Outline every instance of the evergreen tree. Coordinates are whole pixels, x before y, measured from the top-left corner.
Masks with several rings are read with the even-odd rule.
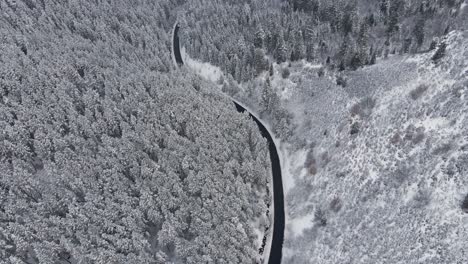
[[[310,62],[314,60],[316,57],[316,49],[314,44],[308,44],[306,50],[306,60]]]
[[[274,56],[278,64],[286,61],[288,58],[288,50],[285,43],[284,38],[282,33],[280,33],[278,39],[276,48],[275,52],[275,56]]]
[[[257,48],[255,50],[254,61],[255,59],[255,70],[257,74],[259,74],[263,71],[268,69],[268,62],[266,59],[266,55],[263,49]]]
[[[304,40],[300,31],[298,31],[294,33],[294,40],[293,49],[291,53],[291,60],[294,61],[296,61],[305,58],[305,54],[306,52],[304,42]]]
[[[368,52],[369,46],[368,48],[369,36],[369,27],[368,25],[364,20],[361,24],[357,42],[358,48],[358,55],[361,65],[364,65],[368,63],[369,51]]]
[[[341,27],[344,34],[345,35],[347,35],[353,32],[354,26],[354,24],[357,19],[356,11],[355,8],[357,8],[351,4],[353,3],[348,3],[346,8],[344,11],[344,15],[341,23]]]
[[[371,56],[370,62],[369,63],[370,65],[374,65],[376,62],[376,54],[374,51]]]
[[[270,64],[269,69],[269,76],[273,76],[274,74],[274,69],[273,64]]]
[[[255,49],[256,48],[262,48],[264,47],[265,37],[266,37],[265,33],[261,27],[259,27],[255,33],[254,42]]]
[[[388,18],[387,33],[390,34],[399,31],[399,19],[400,15],[404,12],[403,8],[405,3],[401,1],[403,0],[391,0],[390,3]]]
[[[272,110],[274,106],[274,100],[275,94],[271,86],[271,83],[269,78],[267,78],[262,88],[261,99],[260,105],[262,110],[260,111],[263,113],[271,113]]]
[[[422,45],[424,43],[425,35],[425,19],[423,18],[419,18],[416,22],[416,23],[413,29],[413,34],[415,37],[418,50]]]

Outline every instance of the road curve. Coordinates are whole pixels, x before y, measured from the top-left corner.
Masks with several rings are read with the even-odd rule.
[[[178,24],[179,23],[176,23],[173,29],[173,53],[172,55],[178,67],[184,64],[181,53],[180,49],[180,45],[179,32],[180,28]]]
[[[236,101],[232,100],[235,105],[238,112],[248,112],[250,116],[256,123],[263,137],[265,137],[269,144],[270,160],[272,165],[273,187],[273,202],[274,210],[272,239],[269,258],[268,259],[268,264],[280,264],[282,257],[282,249],[284,238],[285,219],[284,206],[284,198],[280,160],[276,146],[272,136],[268,129],[266,127],[256,116],[249,112],[246,108]],[[173,31],[173,53],[172,55],[177,66],[181,66],[184,65],[180,50],[179,29],[180,29],[178,23],[175,23]]]

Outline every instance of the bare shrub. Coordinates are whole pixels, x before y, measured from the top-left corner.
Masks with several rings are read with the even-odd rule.
[[[431,51],[436,49],[437,47],[438,41],[437,39],[433,39],[430,44],[429,50]]]
[[[362,99],[358,102],[352,106],[350,110],[351,116],[359,116],[364,117],[368,116],[372,113],[372,109],[374,108],[376,104],[376,100],[371,97],[367,97]]]
[[[325,73],[325,71],[324,67],[322,67],[318,70],[317,75],[318,73],[318,77],[323,77]]]
[[[336,196],[331,200],[330,205],[330,209],[335,212],[339,212],[340,211],[342,207],[342,203],[341,199],[337,196]]]
[[[350,110],[351,116],[354,116],[352,117],[359,115],[362,111],[360,103],[357,103],[353,105]]]
[[[349,173],[348,172],[342,171],[341,172],[337,172],[336,175],[337,178],[342,178],[347,177],[345,176]]]
[[[399,164],[398,167],[394,173],[393,173],[392,177],[396,186],[400,186],[402,184],[406,181],[407,181],[409,177],[411,172],[409,166],[406,164]]]
[[[340,147],[341,144],[339,140],[338,139],[335,143],[335,147],[337,148]]]
[[[446,43],[442,42],[439,46],[432,58],[433,62],[435,63],[439,61],[440,59],[444,57],[446,53],[446,49],[447,45]]]
[[[406,130],[404,138],[407,141],[409,141],[413,143],[413,144],[417,144],[421,143],[424,139],[425,138],[424,127],[419,127],[417,128],[413,125],[409,125]]]
[[[341,76],[338,76],[336,80],[336,84],[343,87],[344,89],[347,85],[347,79],[343,76],[339,75]]]
[[[218,86],[219,85],[223,85],[225,81],[224,76],[221,75],[219,79],[217,81]]]
[[[401,138],[398,132],[394,134],[390,139],[390,143],[394,145],[399,145],[401,142]]]
[[[430,202],[431,197],[430,193],[426,190],[419,189],[415,196],[414,195],[413,202],[415,207],[420,208],[427,206]]]
[[[424,140],[425,136],[423,128],[418,128],[416,131],[416,132],[412,138],[412,140],[411,140],[413,144],[418,144],[422,142]]]
[[[312,175],[316,175],[318,171],[317,169],[317,165],[315,163],[310,165],[309,165],[308,169],[310,174]]]
[[[418,99],[428,90],[429,86],[426,84],[420,84],[420,85],[410,92],[410,96],[413,100],[417,100]]]
[[[468,194],[467,194],[464,200],[464,202],[463,200],[461,207],[462,205],[462,210],[466,213],[468,213]]]
[[[436,155],[440,155],[444,154],[448,152],[452,149],[452,144],[448,143],[444,143],[446,144],[443,144],[437,147],[433,150],[433,154]]]
[[[284,69],[283,67],[281,74],[283,79],[287,79],[290,75],[290,71],[289,68],[285,67]]]
[[[412,139],[416,129],[414,125],[410,124],[406,129],[404,137],[404,140],[410,141]]]
[[[331,159],[327,151],[326,151],[322,153],[320,159],[321,157],[321,163],[322,167],[324,167],[328,165],[328,164],[331,160]]]
[[[309,172],[312,176],[313,175],[317,174],[318,171],[317,166],[317,161],[316,161],[313,149],[311,149],[307,155],[307,157],[304,165],[305,165],[306,169],[307,167]]]
[[[358,134],[360,129],[360,124],[358,122],[354,122],[351,126],[350,134],[353,135]]]
[[[325,212],[321,209],[320,208],[316,210],[314,214],[314,219],[319,225],[320,226],[325,226],[327,225],[327,221]]]
[[[451,94],[455,97],[460,99],[462,97],[463,93],[463,91],[464,87],[462,86],[457,86],[457,87],[452,89],[451,92]],[[466,85],[467,88],[468,86],[468,82],[464,85]]]
[[[468,173],[468,153],[466,153],[459,156],[456,162],[456,166],[457,170],[460,174],[464,173]],[[468,145],[467,145],[460,147],[460,150],[464,151],[466,150],[463,150],[468,148]]]

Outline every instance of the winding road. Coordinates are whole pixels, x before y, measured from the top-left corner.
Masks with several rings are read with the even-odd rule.
[[[176,23],[173,30],[173,55],[176,63],[180,66],[184,64],[183,61],[181,53],[180,48],[179,32],[180,28],[178,24],[179,23]],[[175,48],[176,47],[178,48]]]
[[[280,161],[277,149],[273,139],[269,131],[256,116],[249,112],[241,105],[234,101],[234,103],[238,112],[248,112],[250,116],[256,123],[263,137],[265,137],[269,143],[270,159],[272,167],[273,184],[274,206],[274,210],[273,233],[269,259],[268,264],[274,264],[281,263],[282,253],[282,247],[284,239],[285,216],[284,209],[284,199],[281,170]]]
[[[269,144],[270,160],[272,165],[273,187],[273,203],[274,209],[273,228],[273,232],[270,253],[268,260],[268,264],[277,264],[281,263],[282,255],[282,249],[284,238],[285,219],[284,206],[284,198],[281,169],[280,160],[276,145],[270,132],[267,128],[256,116],[251,113],[243,106],[239,103],[233,100],[234,103],[238,112],[248,112],[250,116],[256,123],[263,137],[265,137]],[[178,23],[176,23],[173,30],[173,53],[172,55],[177,65],[182,66],[184,63],[181,54],[179,36],[178,34],[180,29]]]

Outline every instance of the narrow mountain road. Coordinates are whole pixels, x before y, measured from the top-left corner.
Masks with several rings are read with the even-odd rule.
[[[263,137],[267,139],[269,145],[270,157],[272,168],[273,184],[274,206],[274,210],[273,233],[269,259],[268,264],[274,264],[281,263],[282,253],[282,249],[284,238],[285,219],[284,206],[284,199],[280,161],[276,146],[272,137],[268,130],[257,117],[250,113],[246,109],[236,102],[234,102],[236,109],[240,112],[248,112],[250,116],[256,123]]]
[[[180,28],[178,24],[176,23],[173,30],[173,55],[176,63],[180,66],[184,64],[183,61],[180,48],[179,32]]]
[[[277,149],[272,136],[264,124],[254,115],[246,110],[246,108],[234,101],[233,101],[238,112],[248,112],[250,116],[256,123],[263,137],[267,139],[269,145],[270,159],[272,165],[273,187],[273,203],[274,209],[273,226],[272,239],[270,253],[268,260],[268,264],[277,264],[281,263],[282,255],[282,249],[284,238],[285,219],[284,206],[284,198],[281,167],[280,160]],[[173,32],[173,57],[178,66],[184,65],[180,49],[180,42],[178,34],[180,29],[178,24],[176,23]]]

